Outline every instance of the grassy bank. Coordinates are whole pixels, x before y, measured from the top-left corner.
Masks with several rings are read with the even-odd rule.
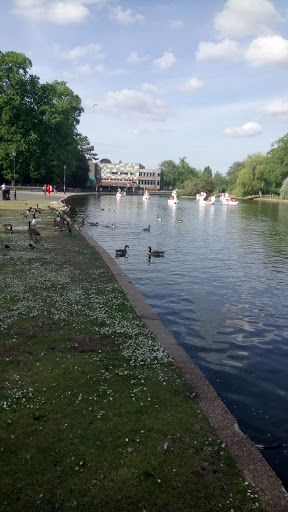
[[[27,220],[20,215],[32,202],[0,202],[1,229],[0,234],[1,287],[0,376],[0,421],[1,511],[111,511],[150,512],[154,511],[237,512],[263,511],[252,488],[248,485],[199,408],[196,400],[187,390],[183,381],[178,377],[172,362],[137,316],[113,276],[95,250],[73,229],[72,237],[67,231],[54,232],[52,212],[46,210],[37,215],[37,228],[41,234],[40,241],[32,250],[28,245]],[[4,222],[13,222],[13,234],[4,231]]]

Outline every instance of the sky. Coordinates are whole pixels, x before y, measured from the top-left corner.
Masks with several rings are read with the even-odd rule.
[[[192,167],[203,170],[208,164],[214,172],[226,173],[233,162],[243,160],[250,154],[260,152],[266,154],[272,144],[288,132],[288,0],[77,0],[0,0],[0,52],[13,51],[23,53],[32,60],[31,73],[38,75],[41,83],[63,80],[81,99],[84,110],[77,130],[88,137],[100,159],[108,158],[113,162],[139,162],[149,169],[156,169],[163,160],[179,161],[184,156]]]

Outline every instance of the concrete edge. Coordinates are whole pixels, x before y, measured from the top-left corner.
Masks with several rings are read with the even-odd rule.
[[[243,473],[246,479],[256,490],[262,506],[266,508],[268,512],[288,512],[288,495],[281,481],[260,453],[252,441],[240,431],[236,420],[219,397],[202,372],[176,340],[164,326],[159,318],[143,296],[112,256],[85,231],[81,231],[83,236],[97,251],[113,274],[134,308],[137,314],[159,342],[173,358],[176,367],[191,388],[191,392],[196,393],[201,408],[221,439]]]

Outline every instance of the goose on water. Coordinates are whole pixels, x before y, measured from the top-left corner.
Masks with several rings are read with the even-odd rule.
[[[143,229],[143,231],[148,232],[150,232],[150,224],[148,227]]]
[[[149,254],[149,256],[159,257],[164,256],[165,251],[153,251],[151,250],[151,246],[148,246]]]
[[[110,224],[112,225],[107,225],[104,227],[114,229],[115,227],[115,223]]]
[[[182,219],[178,219],[177,217],[176,222],[181,223],[184,221]]]
[[[158,213],[157,215],[157,219],[158,221],[162,221],[162,217],[158,216]]]
[[[87,224],[90,226],[97,226],[100,224],[97,222],[88,222],[87,220]]]
[[[127,245],[125,245],[124,249],[118,249],[114,250],[116,251],[116,256],[125,256],[127,253],[127,248],[129,248],[129,246]]]

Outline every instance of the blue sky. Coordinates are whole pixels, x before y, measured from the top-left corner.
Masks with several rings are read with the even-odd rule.
[[[0,50],[22,52],[33,61],[32,73],[37,74],[41,81],[65,80],[70,88],[80,96],[85,110],[78,131],[88,136],[100,158],[109,158],[114,162],[140,162],[147,168],[156,168],[162,160],[172,159],[177,162],[182,157],[187,157],[188,163],[199,170],[209,165],[214,173],[218,171],[225,174],[234,161],[244,160],[249,154],[268,151],[272,143],[288,132],[288,0],[177,0],[173,1],[149,0],[0,0]]]

